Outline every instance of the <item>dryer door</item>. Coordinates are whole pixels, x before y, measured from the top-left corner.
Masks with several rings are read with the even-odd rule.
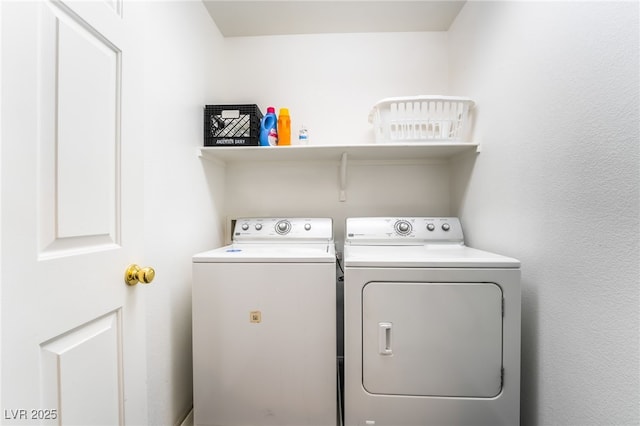
[[[502,385],[502,290],[498,285],[491,283],[427,283],[371,282],[364,287],[362,304],[363,310],[363,386],[368,392],[376,394],[464,397],[493,397],[500,393]]]

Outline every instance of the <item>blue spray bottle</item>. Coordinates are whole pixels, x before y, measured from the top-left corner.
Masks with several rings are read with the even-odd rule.
[[[277,119],[274,107],[268,107],[266,115],[262,118],[261,123],[259,140],[261,146],[276,146],[278,138],[277,131]]]

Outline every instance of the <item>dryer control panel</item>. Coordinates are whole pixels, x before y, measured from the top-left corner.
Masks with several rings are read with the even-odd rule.
[[[320,242],[331,241],[333,238],[332,218],[237,218],[234,228],[233,237],[234,242],[267,242],[280,241],[284,242],[289,241],[298,243],[307,241],[314,242]]]
[[[346,222],[346,236],[345,243],[353,245],[421,245],[431,243],[443,243],[464,244],[464,237],[459,219],[454,217],[365,217],[363,218],[348,218]]]

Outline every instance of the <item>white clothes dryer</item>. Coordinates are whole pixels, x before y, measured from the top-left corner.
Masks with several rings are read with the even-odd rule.
[[[345,369],[344,410],[346,426],[512,426],[519,425],[521,310],[520,265],[518,260],[466,247],[458,218],[387,218],[347,218],[344,253]]]
[[[237,426],[245,425],[335,426],[337,421],[335,248],[333,240],[332,220],[327,218],[251,218],[236,220],[232,244],[193,256],[193,322],[194,418],[196,425]]]

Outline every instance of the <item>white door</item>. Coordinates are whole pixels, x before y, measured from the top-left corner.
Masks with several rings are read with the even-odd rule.
[[[121,0],[81,2],[39,0],[1,3],[2,80],[1,231],[2,420],[3,424],[130,425],[146,423],[144,288],[140,285],[129,287],[124,282],[124,271],[130,263],[142,262],[142,164],[141,69],[136,23]]]
[[[502,291],[498,285],[491,283],[440,283],[372,282],[365,286],[362,293],[363,369],[363,386],[369,393],[378,394],[453,397],[494,397],[500,393],[502,384]]]

